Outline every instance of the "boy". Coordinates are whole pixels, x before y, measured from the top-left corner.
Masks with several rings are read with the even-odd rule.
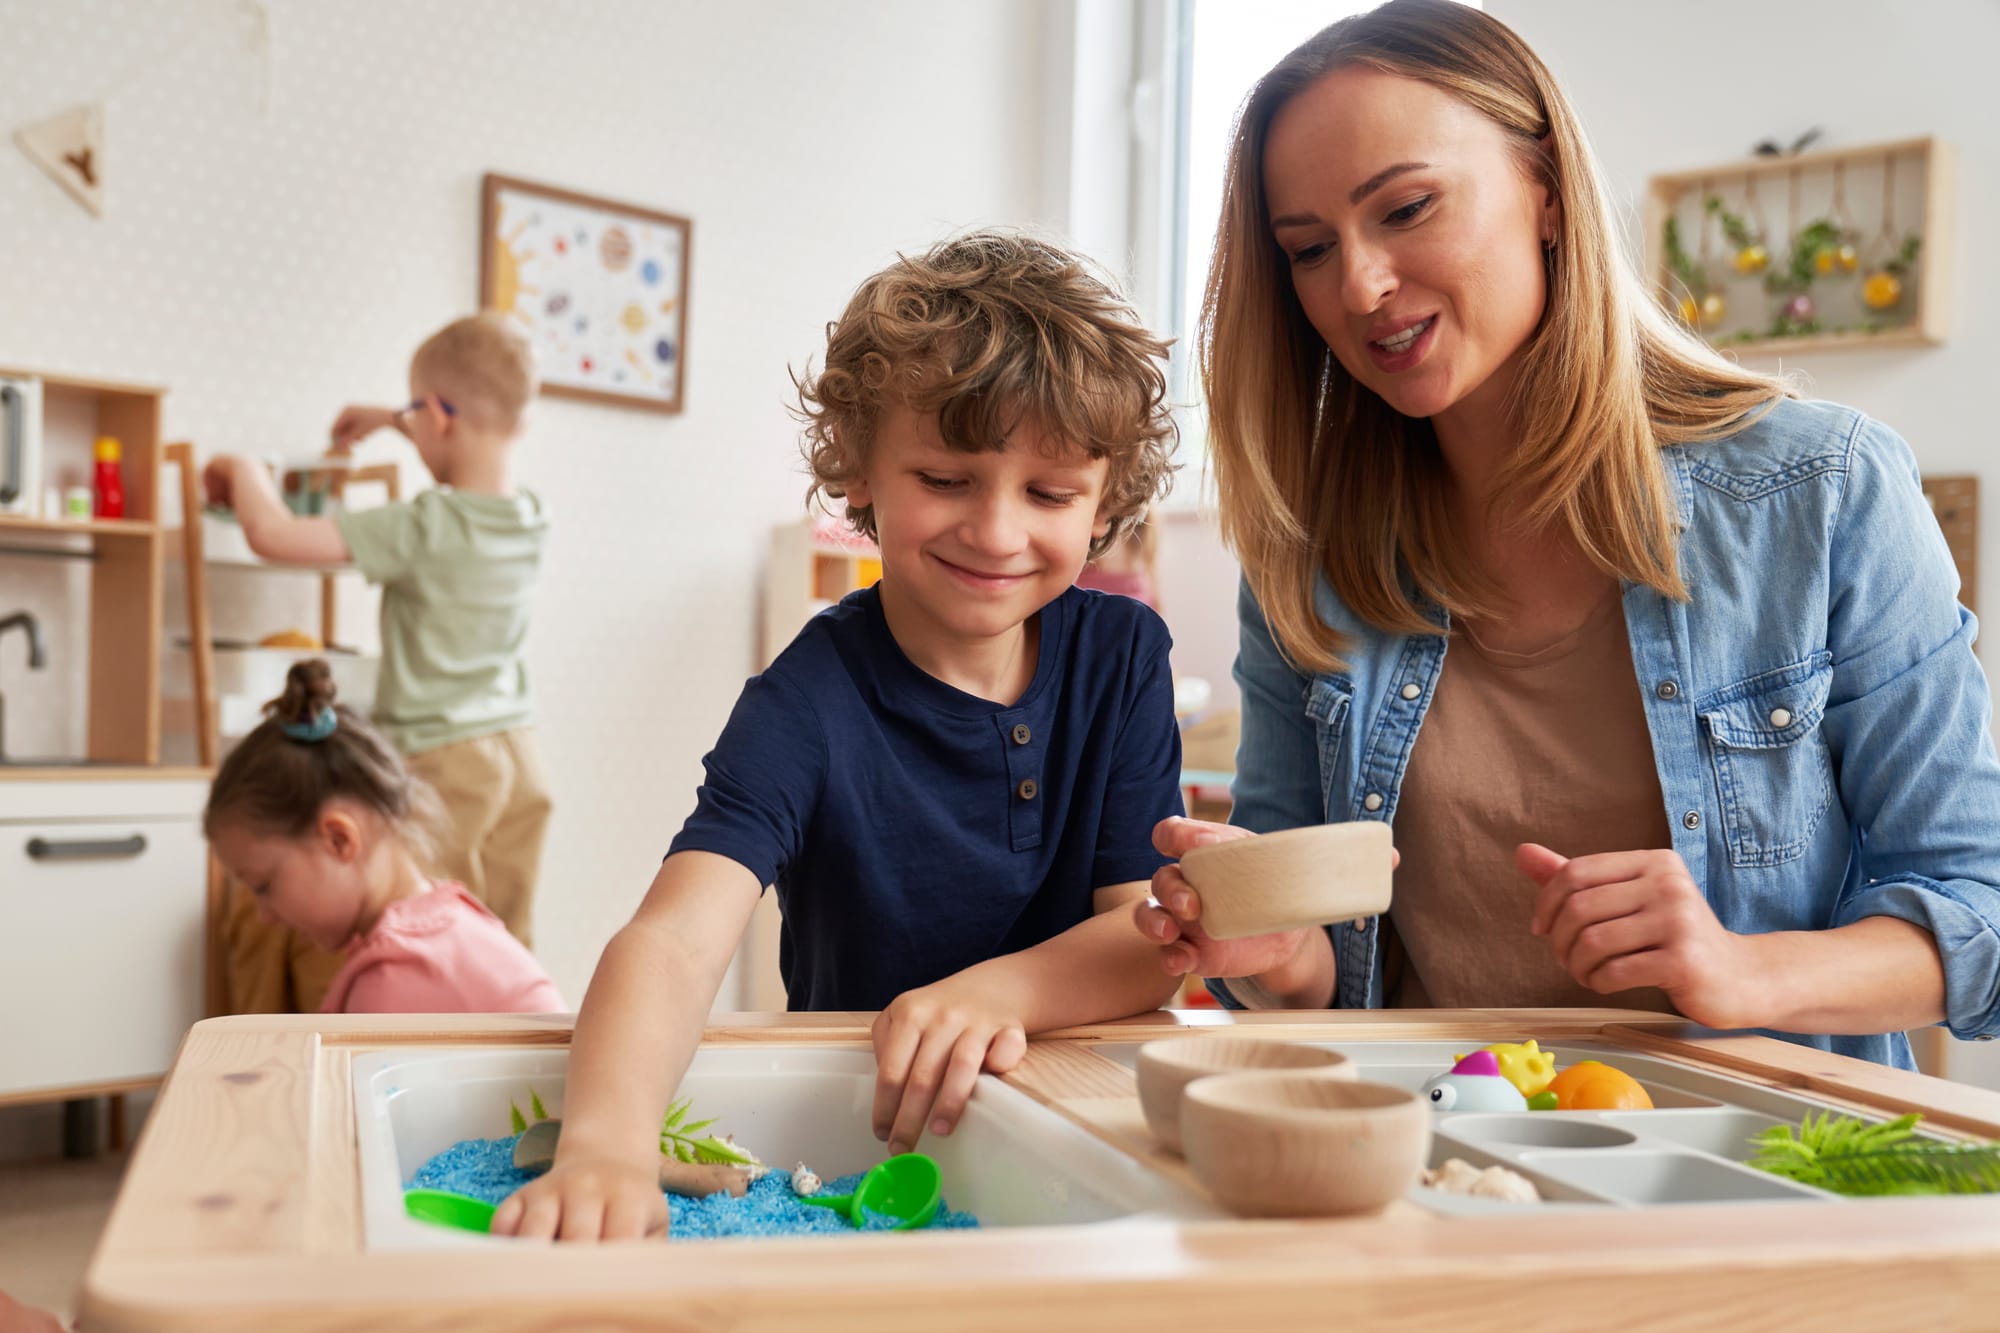
[[[553,1170],[502,1204],[496,1232],[571,1240],[631,1238],[665,1231],[669,1215],[657,1183],[659,1120],[700,1039],[708,1008],[765,885],[775,883],[784,919],[780,962],[792,1009],[876,1010],[874,1129],[894,1152],[952,1129],[981,1071],[1011,1069],[1032,1032],[1152,1010],[1175,989],[1131,919],[1162,859],[1149,843],[1153,823],[1179,811],[1179,756],[1165,625],[1140,603],[1071,587],[1087,558],[1115,543],[1165,481],[1175,431],[1164,403],[1163,343],[1143,331],[1117,296],[1065,251],[1013,235],[977,232],[894,264],[861,286],[830,336],[822,373],[798,386],[815,494],[844,499],[850,522],[880,545],[882,580],[814,618],[762,676],[750,680],[706,765],[697,804],[633,920],[607,945],[574,1030],[563,1138]]]
[[[458,881],[490,907],[518,940],[531,947],[533,896],[551,804],[533,742],[531,700],[521,651],[549,522],[538,498],[513,484],[513,453],[537,388],[533,354],[525,337],[501,314],[489,312],[456,321],[426,340],[410,361],[410,404],[403,408],[348,406],[332,425],[333,452],[346,453],[373,431],[392,426],[410,439],[438,487],[405,502],[323,518],[294,516],[286,509],[263,465],[243,457],[218,456],[204,470],[209,499],[234,506],[251,549],[268,560],[309,565],[352,563],[383,589],[380,613],[382,659],[373,718],[441,797],[453,826],[442,835],[440,877]]]

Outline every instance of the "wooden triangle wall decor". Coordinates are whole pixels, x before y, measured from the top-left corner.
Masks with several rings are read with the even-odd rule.
[[[96,217],[103,217],[105,200],[103,143],[105,112],[102,103],[77,107],[16,130],[15,139],[22,151],[65,190],[80,205]]]

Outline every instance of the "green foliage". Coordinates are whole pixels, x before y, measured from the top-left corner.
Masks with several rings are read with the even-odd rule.
[[[537,1122],[549,1118],[546,1110],[541,1102],[537,1093],[531,1088],[531,1105],[533,1116]]]
[[[1702,279],[1682,242],[1678,217],[1669,215],[1664,224],[1664,249],[1669,270],[1690,294],[1699,294],[1702,288]]]
[[[1905,276],[1917,257],[1921,244],[1921,236],[1912,234],[1905,238],[1896,255],[1885,261],[1882,267],[1887,271],[1900,277]]]
[[[1834,1193],[1853,1196],[1979,1194],[2000,1192],[2000,1144],[1948,1142],[1915,1137],[1914,1129],[1922,1117],[1913,1113],[1882,1124],[1827,1112],[1806,1116],[1795,1135],[1789,1126],[1773,1126],[1750,1140],[1759,1147],[1749,1166]]]
[[[1821,251],[1836,251],[1843,241],[1843,230],[1829,218],[1818,218],[1809,223],[1794,236],[1788,263],[1783,270],[1773,269],[1766,277],[1766,288],[1773,291],[1803,291],[1811,285],[1817,275],[1816,262]]]
[[[1742,247],[1760,243],[1760,239],[1741,215],[1731,212],[1719,196],[1710,196],[1705,200],[1704,207],[1709,214],[1716,217],[1724,234],[1732,244]]]
[[[664,1118],[660,1143],[662,1153],[671,1156],[684,1163],[723,1163],[741,1166],[762,1165],[755,1156],[711,1134],[702,1133],[715,1123],[713,1117],[689,1123],[685,1120],[691,1107],[689,1099],[684,1098],[673,1103]]]
[[[510,1120],[512,1131],[516,1134],[524,1133],[528,1127],[528,1122],[518,1107],[510,1100],[509,1106],[510,1112]]]

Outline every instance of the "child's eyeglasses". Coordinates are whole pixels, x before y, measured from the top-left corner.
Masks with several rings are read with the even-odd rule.
[[[455,406],[449,401],[433,394],[429,399],[420,397],[412,400],[408,405],[398,411],[397,416],[404,416],[424,408],[428,402],[434,400],[446,416],[455,418],[456,412]]]

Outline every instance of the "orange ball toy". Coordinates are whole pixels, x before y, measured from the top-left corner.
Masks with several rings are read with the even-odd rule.
[[[1618,1110],[1653,1109],[1654,1105],[1649,1095],[1641,1084],[1621,1071],[1593,1060],[1578,1062],[1556,1075],[1547,1088],[1557,1096],[1557,1110]]]

